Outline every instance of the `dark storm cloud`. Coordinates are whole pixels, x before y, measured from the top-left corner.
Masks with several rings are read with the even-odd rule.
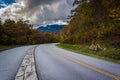
[[[69,14],[70,16],[70,12],[72,8],[72,4],[73,0],[16,0],[16,3],[14,3],[2,9],[0,9],[0,17],[4,20],[8,18],[12,19],[16,21],[17,21],[17,20],[22,18],[26,20],[26,19],[31,21],[31,23],[36,24],[45,24],[43,25],[47,24],[58,23],[56,22],[61,23],[65,23],[68,16]],[[5,16],[2,16],[3,15]]]
[[[61,1],[63,0],[25,0],[25,2],[27,6],[27,7],[31,9],[41,5],[50,4]],[[19,1],[20,0],[18,0],[18,1]]]

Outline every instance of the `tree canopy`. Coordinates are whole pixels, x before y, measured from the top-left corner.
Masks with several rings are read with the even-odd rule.
[[[26,21],[20,20],[17,22],[16,22],[13,20],[7,19],[9,20],[7,20],[2,24],[0,21],[0,44],[3,45],[21,45],[26,44],[24,45],[29,44],[38,44],[42,43],[55,42],[57,41],[56,37],[52,34],[51,33],[39,32],[33,29],[33,25],[29,24],[29,21]]]
[[[105,43],[109,45],[111,45],[117,47],[119,46],[120,48],[120,4],[119,6],[120,2],[119,0],[75,0],[73,4],[78,6],[73,10],[71,12],[70,21],[68,25],[62,30],[60,34],[61,40],[61,42],[71,43],[82,44],[90,44],[95,41],[96,42],[101,43]]]

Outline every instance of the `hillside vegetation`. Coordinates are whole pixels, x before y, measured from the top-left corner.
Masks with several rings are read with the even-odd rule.
[[[73,10],[71,12],[70,21],[68,25],[62,30],[60,34],[60,38],[62,43],[82,44],[100,44],[106,47],[113,46],[119,48],[120,48],[120,4],[120,0],[75,0],[73,5],[78,6]]]
[[[30,24],[29,23],[28,21],[18,20],[20,21],[16,22],[13,20],[7,19],[9,20],[7,20],[3,23],[4,24],[0,23],[0,45],[22,45],[35,44],[48,43],[53,42],[57,42],[56,36],[54,34],[50,33],[36,31],[36,30],[32,28],[34,27]]]

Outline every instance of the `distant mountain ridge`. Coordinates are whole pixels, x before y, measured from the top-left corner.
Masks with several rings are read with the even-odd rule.
[[[52,25],[40,26],[38,29],[37,27],[37,31],[45,32],[56,33],[57,33],[67,25],[63,25],[53,24]]]

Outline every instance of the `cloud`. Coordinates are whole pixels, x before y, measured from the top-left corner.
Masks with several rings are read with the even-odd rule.
[[[17,20],[22,18],[22,19],[26,20],[30,20],[31,23],[39,25],[44,25],[49,24],[56,23],[58,22],[59,24],[66,23],[68,15],[70,15],[70,12],[72,8],[72,4],[70,4],[74,1],[72,0],[16,0],[16,3],[14,3],[5,7],[6,8],[1,8],[0,11],[0,17],[4,20],[9,18],[17,21]]]
[[[20,15],[20,10],[21,12],[24,7],[21,5],[19,4],[21,3],[14,3],[11,5],[6,6],[8,7],[2,8],[0,10],[0,17],[2,20],[11,19],[15,20],[15,21],[19,19],[24,18],[25,20],[24,15],[23,17],[21,13]]]

